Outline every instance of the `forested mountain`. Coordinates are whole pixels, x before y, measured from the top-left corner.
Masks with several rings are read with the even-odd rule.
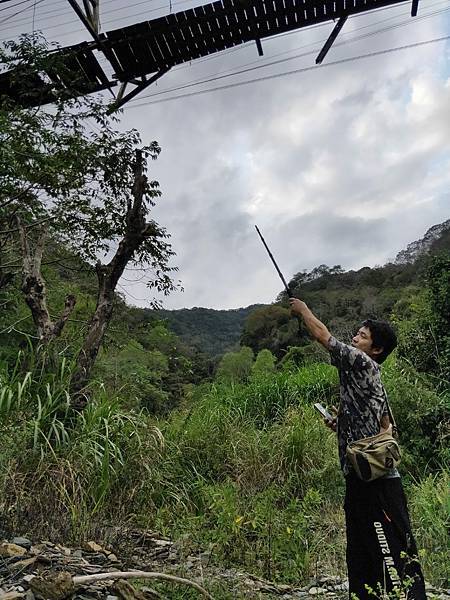
[[[191,309],[167,310],[161,309],[156,312],[159,317],[167,320],[168,327],[187,344],[211,356],[215,356],[234,349],[239,343],[240,332],[249,313],[263,305],[255,304],[247,307],[230,310],[219,310],[197,307]]]
[[[127,306],[122,295],[116,295],[116,305],[112,325],[105,342],[110,351],[130,339],[136,340],[145,348],[150,324],[160,322],[159,331],[167,328],[173,336],[173,344],[183,354],[189,356],[205,366],[204,373],[209,373],[212,367],[207,365],[207,357],[216,359],[226,352],[238,349],[240,342],[250,346],[256,351],[266,347],[279,355],[278,349],[305,343],[289,316],[286,293],[281,292],[273,305],[258,304],[231,310],[217,310],[199,307],[175,310],[155,310]],[[397,303],[408,294],[413,296],[420,286],[428,255],[450,248],[450,219],[429,229],[422,239],[409,244],[407,248],[398,254],[394,262],[375,268],[365,267],[356,271],[344,271],[338,266],[320,265],[309,272],[304,271],[294,275],[289,283],[295,294],[305,300],[336,334],[347,335],[361,319],[369,317],[388,318]],[[51,242],[48,264],[44,269],[52,304],[59,303],[64,294],[72,293],[79,297],[73,318],[86,321],[95,301],[95,275],[93,269],[59,244]],[[7,304],[0,319],[0,324],[6,327],[17,318],[24,318],[28,309],[23,305],[16,306],[10,313]],[[8,339],[6,346],[15,346],[15,339],[19,340],[20,336],[13,327],[6,331]],[[20,330],[32,332],[31,321],[25,319]],[[74,331],[77,326],[68,323],[69,330]]]

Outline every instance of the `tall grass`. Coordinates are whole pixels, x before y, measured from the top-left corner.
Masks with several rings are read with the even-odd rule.
[[[329,404],[335,392],[336,378],[327,365],[315,365],[310,371],[302,369],[292,374],[284,373],[268,377],[256,377],[246,385],[216,385],[197,399],[190,409],[176,412],[161,426],[167,447],[143,495],[154,511],[153,525],[172,535],[188,534],[194,544],[213,546],[216,559],[229,564],[240,563],[263,576],[296,580],[307,577],[317,570],[320,557],[327,556],[328,566],[342,567],[342,537],[336,544],[330,543],[342,526],[342,516],[338,518],[335,504],[342,495],[342,481],[337,467],[335,435],[326,428],[310,404],[317,399]]]
[[[219,400],[219,403],[251,419],[256,426],[263,427],[270,425],[275,421],[282,419],[287,407],[309,404],[319,400],[325,403],[335,401],[338,393],[338,379],[336,370],[328,364],[313,364],[307,367],[303,367],[292,373],[288,372],[280,372],[272,374],[264,374],[253,376],[247,384],[218,384],[212,388],[211,395]]]
[[[9,418],[13,412],[15,417],[21,411],[28,393],[31,382],[31,372],[21,373],[20,368],[20,359],[21,355],[20,352],[15,364],[11,369],[5,361],[0,361],[0,422],[3,422]]]
[[[3,435],[3,454],[0,463],[0,509],[8,507],[10,528],[18,528],[24,520],[32,530],[43,532],[48,524],[47,517],[51,512],[56,517],[50,528],[55,536],[80,537],[89,530],[89,522],[100,513],[105,519],[113,507],[125,519],[131,501],[148,469],[148,465],[161,451],[163,440],[158,428],[150,424],[147,415],[123,410],[118,399],[108,397],[102,385],[94,385],[91,391],[91,401],[81,414],[71,411],[68,390],[71,373],[71,367],[63,359],[54,372],[42,368],[42,361],[26,361],[33,370],[23,371],[23,356],[19,355],[16,363],[11,369],[4,363],[0,365],[0,430]]]
[[[0,362],[0,424],[6,425],[10,419],[32,430],[32,438],[31,449],[33,453],[40,453],[42,458],[59,446],[68,442],[68,436],[65,424],[69,408],[69,396],[67,390],[70,374],[70,369],[65,359],[61,360],[55,372],[45,370],[45,359],[38,363],[28,358],[34,354],[25,356],[24,352],[19,352],[15,364],[11,367],[5,362]]]
[[[392,357],[383,365],[382,374],[393,412],[399,427],[400,439],[403,450],[402,468],[404,472],[416,478],[425,477],[431,471],[440,471],[443,465],[450,465],[450,453],[448,441],[450,434],[450,381],[445,388],[440,384],[438,390],[434,387],[433,382],[426,375],[418,373],[407,362]]]
[[[410,502],[411,514],[415,527],[415,532],[421,557],[421,561],[426,573],[432,575],[433,581],[438,587],[448,587],[450,580],[450,554],[448,533],[450,526],[450,475],[447,469],[435,474],[430,474],[410,488]]]

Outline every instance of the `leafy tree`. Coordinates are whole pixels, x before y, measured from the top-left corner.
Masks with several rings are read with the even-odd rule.
[[[324,264],[318,265],[320,266],[315,267],[309,272],[304,270],[295,274],[288,284],[294,295],[298,293],[301,286],[315,282],[314,287],[321,289],[327,286],[328,283],[337,275],[341,275],[345,272],[340,265],[334,265],[332,268]],[[287,295],[286,291],[282,291],[277,297],[277,301],[280,302],[287,300]]]
[[[267,349],[263,349],[257,353],[255,361],[252,366],[252,374],[258,375],[271,373],[275,371],[275,358],[273,354]]]
[[[56,103],[49,108],[27,109],[2,96],[0,100],[0,212],[0,221],[7,222],[9,227],[0,234],[4,244],[15,233],[22,255],[22,291],[32,314],[41,346],[45,346],[60,334],[75,306],[76,297],[67,295],[60,317],[52,320],[47,303],[47,291],[42,269],[47,240],[49,236],[68,247],[83,260],[95,265],[98,287],[97,303],[80,351],[71,387],[81,406],[87,401],[81,393],[86,385],[112,315],[116,286],[126,267],[131,265],[148,273],[148,286],[166,294],[174,289],[169,261],[173,254],[166,231],[147,215],[161,194],[158,183],[146,177],[146,158],[155,160],[161,151],[156,141],[141,149],[140,135],[134,130],[121,134],[113,128],[114,119],[108,116],[107,108],[93,98],[68,99],[56,91]],[[45,46],[25,40],[18,44],[11,43],[1,57],[3,64],[31,81],[33,71],[46,61],[55,60]],[[102,263],[97,256],[101,253],[110,257],[109,262]]]
[[[169,370],[169,358],[159,350],[145,350],[140,343],[132,339],[117,353],[108,352],[105,356],[101,356],[96,369],[96,374],[101,376],[106,385],[112,387],[116,392],[120,391],[122,397],[130,407],[147,408],[151,413],[161,412],[168,400],[168,392],[162,389],[162,382]]]
[[[447,386],[450,375],[450,336],[447,331],[450,320],[450,255],[447,251],[429,259],[428,266],[422,286],[411,286],[394,307],[393,316],[399,330],[399,354],[409,360],[417,370],[438,376]]]
[[[256,353],[265,348],[271,351],[277,358],[281,357],[288,346],[301,345],[302,339],[299,334],[299,321],[291,316],[290,310],[278,305],[272,305],[259,308],[249,314],[244,324],[241,339],[241,344],[250,347]]]
[[[449,330],[450,318],[450,252],[443,252],[432,258],[428,273],[428,285],[430,293],[430,302],[433,315],[432,323],[433,329],[438,347],[438,362],[441,376],[446,380],[450,380],[450,334]]]
[[[407,289],[402,297],[393,308],[392,319],[396,326],[398,337],[398,347],[397,351],[400,357],[405,358],[420,372],[437,373],[437,352],[436,341],[433,334],[432,319],[427,289],[420,289],[415,286]]]
[[[231,352],[224,354],[218,366],[217,372],[216,376],[218,380],[226,381],[232,383],[245,382],[251,374],[254,356],[252,349],[248,347],[244,346],[237,352]]]
[[[279,363],[279,368],[288,371],[296,371],[299,367],[315,363],[329,363],[329,353],[317,342],[312,343],[299,347],[290,347]]]

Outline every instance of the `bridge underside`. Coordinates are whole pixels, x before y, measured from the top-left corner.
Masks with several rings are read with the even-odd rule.
[[[330,37],[315,62],[321,62],[349,16],[374,10],[386,6],[398,4],[404,0],[219,0],[212,3],[100,34],[93,33],[95,40],[63,48],[53,53],[55,66],[36,73],[24,82],[18,69],[0,73],[0,94],[7,96],[23,106],[31,107],[55,101],[57,89],[59,95],[62,91],[69,97],[77,97],[121,85],[114,106],[115,110],[167,72],[171,67],[250,42],[255,40],[260,56],[262,52],[261,40],[278,34],[295,30],[328,21],[337,21]],[[109,62],[114,73],[109,79],[96,57],[96,52],[101,52]],[[417,12],[417,0],[413,1],[412,15]],[[135,86],[129,93],[125,94],[127,87]]]

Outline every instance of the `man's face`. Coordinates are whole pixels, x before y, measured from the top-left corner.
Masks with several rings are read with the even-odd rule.
[[[370,329],[364,326],[362,326],[355,335],[352,339],[352,346],[353,346],[364,352],[372,358],[380,353],[380,349],[374,348],[372,346],[373,343],[371,335]]]

